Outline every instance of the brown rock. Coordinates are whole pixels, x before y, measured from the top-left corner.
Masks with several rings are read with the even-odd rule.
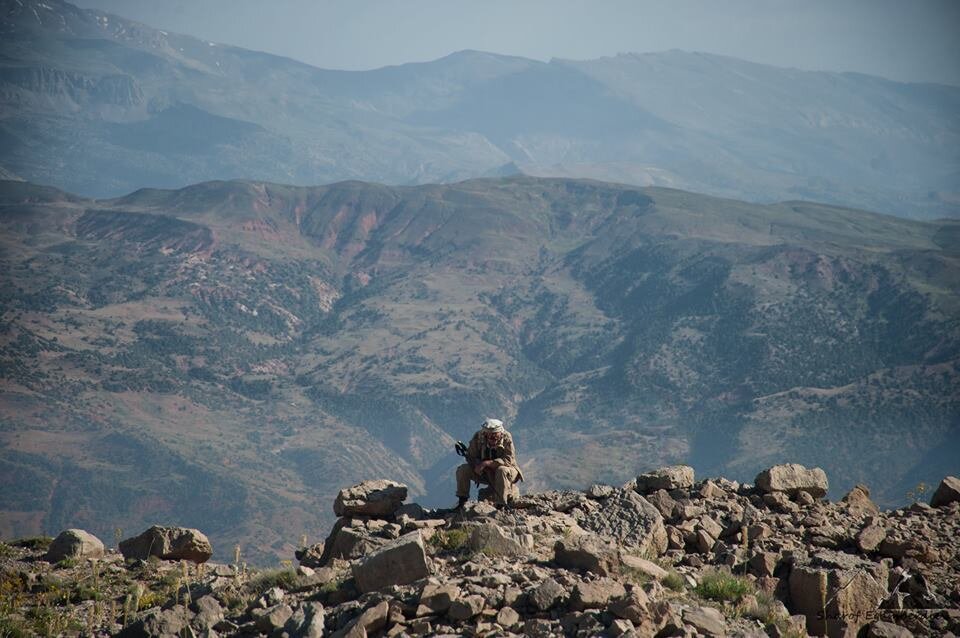
[[[948,476],[943,479],[931,498],[930,505],[934,507],[941,507],[951,503],[960,501],[960,478]]]
[[[791,495],[801,492],[806,492],[815,498],[820,498],[826,495],[829,486],[825,472],[820,468],[809,469],[799,464],[784,464],[771,467],[758,474],[755,480],[756,486],[766,493],[783,492]]]
[[[870,492],[868,487],[859,483],[841,499],[841,503],[845,504],[847,508],[851,513],[864,515],[865,514],[875,514],[879,513],[879,509],[875,503],[870,499]]]
[[[365,638],[369,635],[375,634],[383,629],[386,625],[389,613],[389,601],[383,601],[378,604],[367,609],[355,620],[348,626],[346,632],[343,634],[344,638]]]
[[[641,623],[648,615],[648,611],[649,599],[644,591],[638,587],[634,587],[629,593],[621,597],[611,601],[608,605],[608,610],[617,617],[629,620],[636,624]]]
[[[145,560],[151,556],[155,556],[164,560],[187,560],[197,563],[204,563],[211,557],[213,552],[211,544],[205,535],[196,529],[173,527],[153,526],[138,536],[120,542],[119,548],[125,559],[138,559]]]
[[[895,624],[883,621],[875,621],[868,626],[866,634],[867,638],[913,638],[913,633],[906,628]]]
[[[773,576],[777,565],[779,561],[779,555],[775,553],[761,551],[754,554],[748,562],[748,566],[751,573],[759,577],[766,577]]]
[[[617,546],[592,534],[582,533],[574,533],[569,537],[556,542],[554,548],[554,562],[561,567],[587,571],[601,575],[614,575],[620,571],[620,553]]]
[[[602,577],[592,581],[579,582],[574,588],[570,602],[570,608],[576,611],[583,611],[587,609],[603,609],[611,599],[625,596],[626,590],[620,582],[607,577]]]
[[[334,504],[334,513],[338,516],[351,516],[390,517],[396,512],[406,498],[408,490],[405,485],[392,481],[382,480],[366,481],[348,488],[340,490]]]
[[[289,605],[283,604],[278,604],[262,612],[256,620],[255,625],[258,630],[264,633],[271,633],[284,627],[293,614],[293,610]]]
[[[674,517],[677,506],[677,502],[671,497],[667,491],[662,489],[654,492],[646,497],[649,502],[659,511],[664,518],[668,520]]]
[[[622,554],[621,559],[623,566],[636,570],[654,579],[659,580],[667,576],[668,572],[654,562],[647,560],[643,558],[628,554]]]
[[[717,540],[704,530],[700,529],[695,532],[693,545],[698,553],[709,553],[712,549],[716,541]]]
[[[886,537],[888,531],[876,524],[871,524],[863,528],[856,536],[856,543],[858,548],[865,553],[872,553],[878,550],[879,547]]]
[[[694,627],[698,632],[707,636],[726,636],[726,622],[721,612],[715,608],[709,607],[696,607],[691,609],[685,609],[682,614],[684,622]]]
[[[422,539],[419,530],[400,537],[369,555],[361,561],[353,565],[353,573],[358,589],[364,593],[377,590],[388,586],[412,583],[429,575],[429,565]]]
[[[837,552],[822,552],[810,558],[794,564],[790,574],[789,583],[791,610],[805,614],[809,632],[818,635],[826,634],[832,638],[856,636],[858,631],[869,619],[887,595],[888,574],[886,565],[865,561],[854,556]],[[826,619],[823,614],[824,601],[826,601]]]
[[[56,563],[68,558],[74,559],[98,558],[104,556],[104,545],[96,536],[80,529],[68,529],[63,531],[52,541],[44,557],[47,562]]]

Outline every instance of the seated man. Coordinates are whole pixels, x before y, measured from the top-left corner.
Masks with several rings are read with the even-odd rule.
[[[516,482],[523,480],[522,474],[517,464],[512,437],[504,428],[502,421],[495,419],[486,419],[480,430],[475,433],[470,442],[465,455],[466,463],[458,467],[456,475],[458,504],[455,509],[460,509],[469,498],[470,484],[471,480],[492,486],[496,505],[501,506],[508,504]]]

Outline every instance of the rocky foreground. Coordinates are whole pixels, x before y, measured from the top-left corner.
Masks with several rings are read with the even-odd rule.
[[[197,530],[157,527],[118,543],[120,551],[106,551],[101,541],[80,530],[67,530],[55,539],[24,539],[0,545],[0,636],[54,635],[319,637],[324,636],[807,636],[949,636],[960,632],[960,479],[946,477],[929,502],[881,513],[860,485],[837,503],[826,502],[827,478],[821,470],[786,464],[762,472],[752,486],[715,478],[696,482],[692,468],[679,465],[644,474],[622,487],[595,485],[585,492],[556,491],[522,496],[512,507],[499,509],[484,501],[469,504],[460,512],[428,510],[406,500],[407,488],[391,481],[369,481],[341,491],[333,507],[339,519],[324,542],[298,550],[299,567],[288,561],[276,570],[247,570],[238,548],[233,565],[210,564],[210,542]]]

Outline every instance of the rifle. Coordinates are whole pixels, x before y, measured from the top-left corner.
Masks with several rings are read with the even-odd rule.
[[[467,445],[462,442],[458,440],[455,445],[455,450],[458,456],[466,457],[467,449]]]

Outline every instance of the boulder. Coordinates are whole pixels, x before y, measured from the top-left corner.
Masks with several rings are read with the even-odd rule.
[[[870,499],[870,492],[868,487],[859,483],[841,499],[841,503],[843,503],[851,513],[860,515],[871,514],[879,514],[879,507]]]
[[[791,495],[801,492],[805,492],[817,499],[825,496],[829,487],[826,473],[820,468],[809,469],[799,464],[784,464],[771,467],[759,473],[755,480],[756,486],[764,492],[783,492]]]
[[[629,593],[610,602],[607,609],[614,615],[620,618],[630,620],[631,622],[639,624],[648,616],[649,599],[645,592],[640,587],[634,587]]]
[[[429,582],[423,587],[416,612],[416,616],[423,616],[441,614],[446,613],[453,601],[458,599],[461,594],[460,588],[455,585],[449,583],[443,584],[433,582]]]
[[[383,518],[392,517],[407,497],[408,487],[395,481],[381,480],[368,481],[340,490],[334,504],[334,513],[338,516],[363,516]]]
[[[517,556],[527,553],[523,545],[515,538],[510,535],[495,523],[482,523],[473,526],[467,542],[468,548],[481,552],[489,556]]]
[[[420,531],[415,531],[402,536],[370,554],[360,561],[354,564],[352,569],[357,587],[362,593],[374,591],[393,585],[409,584],[429,575],[429,565]]]
[[[930,505],[934,507],[939,507],[947,505],[951,503],[960,501],[960,479],[952,476],[948,476],[943,479],[931,498]]]
[[[604,609],[611,599],[624,597],[626,593],[624,586],[619,582],[608,577],[602,577],[591,581],[584,581],[576,584],[571,595],[570,608],[576,611],[583,611],[587,609]]]
[[[808,558],[796,561],[790,573],[789,584],[791,611],[806,615],[808,631],[815,635],[827,635],[832,638],[856,636],[860,628],[870,619],[887,595],[888,570],[886,565],[860,559],[852,555],[829,551],[825,551]]]
[[[328,566],[333,559],[353,560],[371,553],[389,542],[389,540],[372,534],[366,527],[362,525],[362,521],[349,518],[340,518],[334,525],[330,533],[322,545],[322,555],[308,566]],[[308,559],[308,554],[303,557]]]
[[[284,626],[285,633],[292,638],[322,638],[324,631],[325,611],[323,605],[317,602],[304,601],[296,610]]]
[[[552,578],[548,578],[528,592],[528,599],[531,605],[541,612],[547,611],[557,604],[566,594],[565,588]]]
[[[188,560],[198,564],[206,562],[211,557],[213,552],[211,544],[205,535],[198,530],[189,528],[152,526],[147,530],[135,537],[120,542],[119,548],[125,559],[139,559],[144,560],[152,556],[165,560]]]
[[[874,621],[867,627],[866,638],[913,638],[913,633],[906,628],[889,622],[881,621]]]
[[[191,607],[196,614],[193,621],[194,625],[204,629],[212,627],[224,619],[225,615],[224,611],[218,599],[211,595],[205,595],[196,600]]]
[[[176,605],[168,609],[162,610],[158,608],[146,611],[143,617],[124,628],[120,635],[127,637],[156,637],[171,638],[179,636],[189,629],[186,620],[188,616],[185,608],[181,605]]]
[[[504,628],[509,629],[515,626],[519,621],[520,617],[517,611],[510,607],[504,607],[498,611],[496,618],[496,622]]]
[[[640,557],[624,553],[621,557],[621,561],[624,567],[632,569],[637,571],[656,580],[660,580],[668,575],[667,571],[655,563]]]
[[[281,603],[262,611],[256,619],[255,624],[256,629],[264,633],[268,634],[283,628],[288,621],[293,615],[293,610],[289,605]]]
[[[463,621],[468,620],[478,615],[485,608],[485,600],[483,596],[479,595],[469,595],[452,602],[447,613],[450,618],[454,620]]]
[[[871,553],[877,551],[880,546],[885,539],[887,534],[887,530],[879,525],[873,524],[869,524],[862,529],[857,535],[855,541],[859,550],[865,553]]]
[[[621,567],[620,552],[618,547],[613,543],[602,539],[592,534],[574,532],[569,536],[556,542],[554,546],[554,561],[558,566],[568,569],[581,570],[602,575],[613,575],[619,573]]]
[[[684,622],[694,627],[698,633],[708,636],[725,636],[727,632],[726,622],[722,613],[717,609],[710,607],[693,607],[695,608],[684,609],[682,615]]]
[[[366,610],[346,627],[346,631],[343,634],[344,638],[365,638],[369,635],[374,635],[385,627],[387,623],[389,612],[389,602],[383,601],[378,604],[370,607]]]
[[[636,480],[636,491],[644,494],[658,490],[690,489],[694,484],[694,468],[684,465],[676,465],[661,468],[639,475]]]
[[[56,563],[68,558],[73,559],[98,558],[104,556],[104,545],[97,537],[82,529],[68,529],[63,531],[52,541],[44,558],[47,562]]]
[[[619,490],[605,500],[603,506],[588,512],[578,508],[574,513],[575,519],[582,528],[613,539],[626,548],[633,548],[650,556],[660,556],[666,551],[668,544],[667,534],[662,515],[651,503],[634,491],[628,490]]]

